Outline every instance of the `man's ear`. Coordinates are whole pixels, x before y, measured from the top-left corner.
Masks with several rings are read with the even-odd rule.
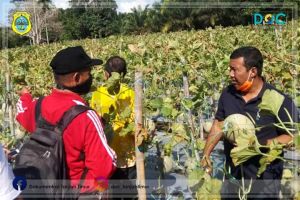
[[[77,86],[79,84],[80,80],[81,76],[80,78],[80,74],[81,73],[78,72],[74,73],[73,78],[73,79]]]
[[[252,67],[250,70],[251,72],[250,76],[251,78],[255,78],[257,76],[258,72],[257,68],[256,67]]]
[[[106,80],[109,79],[110,76],[108,72],[104,70],[104,75]]]

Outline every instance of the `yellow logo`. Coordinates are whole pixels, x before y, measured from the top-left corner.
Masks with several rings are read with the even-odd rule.
[[[15,12],[13,16],[12,29],[15,33],[22,35],[24,35],[28,33],[31,29],[30,14],[26,12]]]

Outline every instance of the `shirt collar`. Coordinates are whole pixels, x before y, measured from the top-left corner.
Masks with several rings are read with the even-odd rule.
[[[262,77],[263,85],[261,90],[257,96],[249,101],[248,103],[254,101],[261,99],[265,91],[265,90],[269,88],[269,84],[267,83],[266,82],[264,77]],[[230,85],[229,88],[229,92],[233,94],[235,96],[241,99],[243,99],[242,96],[242,94],[238,91],[236,89],[233,85]]]
[[[55,96],[59,96],[61,98],[63,96],[67,98],[71,98],[70,99],[79,101],[85,104],[86,105],[87,105],[86,101],[79,95],[77,93],[71,92],[66,92],[59,90],[55,88],[53,88],[52,91],[51,95]]]

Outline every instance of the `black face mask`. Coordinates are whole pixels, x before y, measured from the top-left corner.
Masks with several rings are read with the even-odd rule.
[[[58,85],[57,88],[60,89],[66,89],[78,94],[82,95],[86,94],[90,91],[93,80],[93,76],[91,74],[90,77],[84,82],[79,85],[78,85],[74,87],[69,87]]]

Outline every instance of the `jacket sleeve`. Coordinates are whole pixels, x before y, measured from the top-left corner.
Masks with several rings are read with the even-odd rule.
[[[16,105],[17,112],[16,119],[27,131],[32,132],[35,130],[35,108],[36,102],[29,93],[25,93],[24,95],[20,96],[20,97]]]
[[[87,111],[87,116],[91,123],[89,123],[85,132],[84,141],[85,163],[86,166],[89,170],[87,175],[87,179],[95,179],[100,177],[109,179],[115,170],[116,168],[116,155],[114,151],[110,148],[108,144],[103,130],[103,126],[98,115],[92,110]]]

